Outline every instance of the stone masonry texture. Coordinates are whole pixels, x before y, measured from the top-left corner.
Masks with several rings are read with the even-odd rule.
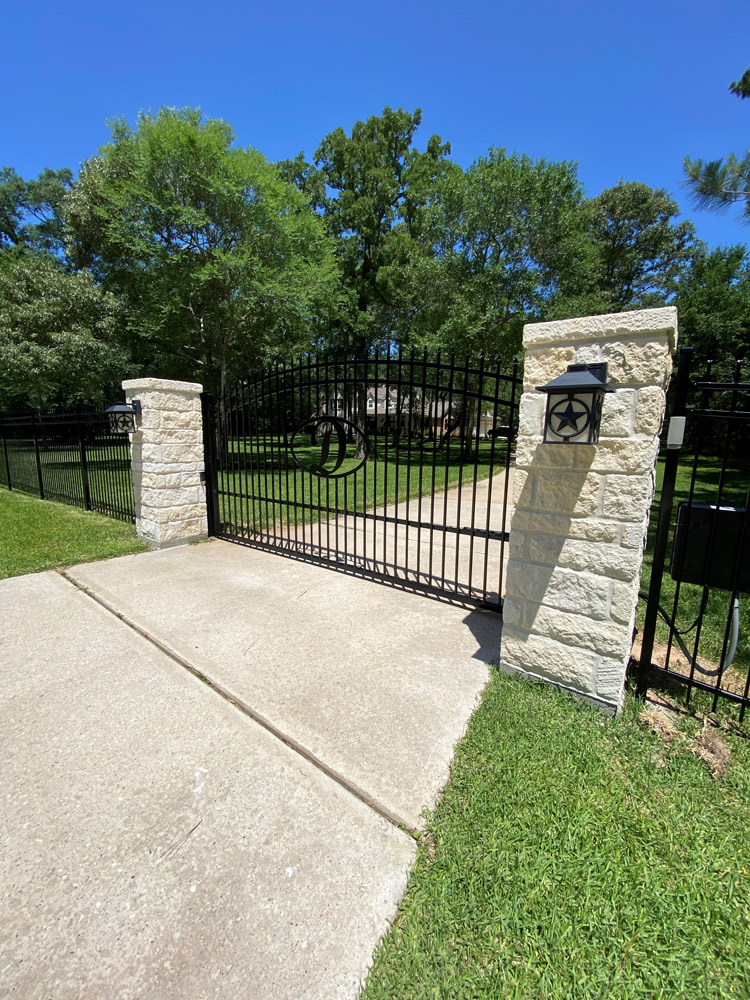
[[[615,712],[620,706],[631,648],[644,546],[654,489],[654,473],[677,332],[677,311],[672,307],[527,325],[524,330],[525,363],[524,390],[520,405],[515,484],[501,654],[501,667],[556,684]],[[604,399],[600,439],[597,445],[543,444],[546,397],[535,388],[564,372],[568,364],[607,361],[609,386],[616,390]]]
[[[146,378],[122,382],[128,402],[140,399],[142,413],[136,430],[131,436],[132,462],[137,535],[158,548],[194,541],[208,536],[205,487],[201,480],[204,469],[202,421],[200,394],[203,386],[193,383]]]

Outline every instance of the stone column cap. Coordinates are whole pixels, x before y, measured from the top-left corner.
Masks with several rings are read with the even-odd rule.
[[[677,309],[672,306],[662,307],[529,324],[523,328],[523,343],[525,347],[537,347],[547,344],[588,342],[632,336],[666,333],[671,351],[676,348],[678,324]]]
[[[125,380],[121,384],[125,391],[131,393],[141,391],[153,391],[195,393],[200,393],[204,390],[201,384],[181,381],[153,378],[141,378],[139,379]]]

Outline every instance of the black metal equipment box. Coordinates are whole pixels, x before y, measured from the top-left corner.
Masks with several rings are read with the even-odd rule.
[[[739,592],[750,592],[750,522],[743,533],[746,508],[682,502],[678,507],[670,567],[672,579],[731,591],[738,549],[742,540],[742,547],[735,590]],[[710,557],[708,556],[714,518],[715,525]]]

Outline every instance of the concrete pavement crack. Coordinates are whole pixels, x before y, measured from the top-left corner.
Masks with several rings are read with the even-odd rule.
[[[217,694],[243,714],[259,725],[391,824],[412,838],[419,839],[421,834],[397,814],[325,762],[293,737],[284,732],[228,689],[207,675],[174,650],[127,617],[89,588],[77,582],[63,569],[56,572],[79,591],[92,600],[201,681]]]

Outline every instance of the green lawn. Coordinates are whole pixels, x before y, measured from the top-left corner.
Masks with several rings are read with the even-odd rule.
[[[280,438],[256,437],[250,442],[233,439],[229,447],[231,467],[220,471],[218,477],[221,520],[237,527],[256,531],[274,524],[291,526],[318,520],[319,505],[349,511],[364,511],[390,504],[409,502],[409,517],[417,517],[418,497],[462,484],[462,503],[471,503],[470,487],[475,477],[475,460],[461,460],[459,439],[452,438],[449,445],[437,450],[427,441],[423,448],[415,441],[401,440],[398,447],[378,441],[377,450],[356,472],[343,478],[321,479],[299,468]],[[495,442],[483,440],[476,447],[476,480],[489,477],[491,468],[502,472],[508,443],[500,438]],[[310,464],[320,457],[320,446],[297,445],[295,451],[303,463]],[[339,472],[360,465],[350,445]],[[429,516],[429,501],[422,500],[422,519]],[[313,509],[287,505],[287,500],[300,505],[313,505]]]
[[[137,539],[133,525],[73,507],[0,488],[0,578],[12,576],[145,550],[149,547]]]
[[[750,997],[750,866],[746,857],[750,824],[750,742],[739,733],[720,731],[733,758],[722,778],[715,779],[697,753],[706,740],[696,719],[685,720],[671,742],[657,736],[637,718],[641,707],[632,700],[622,715],[613,720],[553,689],[495,673],[455,755],[450,782],[420,844],[417,860],[396,922],[378,951],[363,1000],[501,1000],[656,1000]]]

